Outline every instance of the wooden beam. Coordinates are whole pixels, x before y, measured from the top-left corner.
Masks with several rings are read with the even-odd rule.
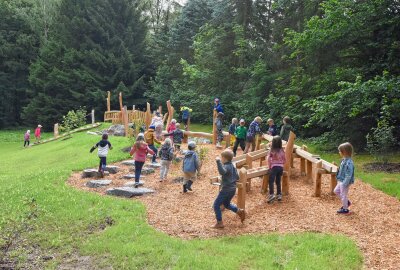
[[[269,174],[265,174],[264,176],[263,174],[263,179],[261,192],[262,194],[266,194],[268,192],[269,178]]]
[[[320,173],[320,169],[322,169],[322,161],[318,161],[316,165],[316,169],[314,173],[314,196],[319,197],[321,196],[321,180],[322,174]]]
[[[145,119],[144,118],[146,127],[148,129],[151,123],[152,118],[151,109],[150,103],[147,102],[146,106]]]
[[[183,131],[185,136],[192,137],[198,137],[203,138],[212,139],[213,135],[214,134],[209,133],[201,132]]]
[[[267,167],[260,167],[256,168],[247,170],[247,178],[254,178],[259,177],[264,175],[269,174],[269,168]]]
[[[252,163],[253,161],[253,160],[249,152],[247,155],[246,153],[246,164],[248,167],[248,169],[252,169],[253,167]]]
[[[282,181],[282,194],[284,195],[288,195],[289,193],[289,173],[286,171],[283,172]]]
[[[289,194],[289,186],[290,172],[291,162],[294,144],[294,139],[295,141],[296,135],[292,132],[290,132],[289,139],[286,145],[285,151],[285,155],[286,161],[284,165],[284,171],[288,172],[287,173],[287,178],[286,180],[284,176],[283,179],[286,181],[282,181],[282,191],[285,195]]]

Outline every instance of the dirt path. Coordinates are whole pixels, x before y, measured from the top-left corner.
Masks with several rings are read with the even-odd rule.
[[[218,175],[213,156],[219,152],[209,147],[208,159],[205,160],[202,170],[203,175],[193,184],[193,193],[182,194],[182,186],[171,181],[180,175],[181,164],[173,165],[167,181],[162,183],[158,182],[158,172],[149,176],[145,176],[145,186],[156,190],[155,194],[131,199],[143,201],[147,208],[147,216],[149,224],[159,230],[171,235],[187,239],[194,238],[206,238],[231,235],[277,232],[281,233],[306,231],[338,234],[344,234],[355,241],[364,254],[364,261],[366,269],[400,269],[400,203],[397,199],[387,195],[358,180],[351,188],[350,193],[352,214],[345,216],[337,215],[336,211],[340,206],[339,200],[334,196],[328,194],[330,180],[329,176],[323,178],[321,198],[312,197],[312,185],[306,183],[305,177],[300,176],[298,169],[292,169],[292,177],[290,181],[290,195],[283,198],[281,203],[267,204],[264,196],[260,193],[261,187],[261,179],[253,179],[251,191],[247,194],[246,201],[247,218],[243,225],[233,212],[223,212],[225,230],[216,230],[209,228],[215,221],[212,205],[219,188],[209,184],[210,177]],[[81,179],[80,173],[74,173],[68,182],[72,186],[93,192],[104,194],[107,188],[95,189],[89,189],[84,185],[89,179]],[[118,164],[123,169],[117,174],[106,178],[113,180],[113,186],[123,186],[127,181],[119,178],[128,172],[130,167]],[[295,168],[300,166],[295,159]]]

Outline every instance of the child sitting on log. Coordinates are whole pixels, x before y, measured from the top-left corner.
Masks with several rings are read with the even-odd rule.
[[[221,153],[221,157],[217,156],[216,159],[218,170],[221,177],[221,187],[217,197],[214,202],[213,206],[216,217],[217,222],[212,228],[220,229],[224,228],[222,218],[221,205],[237,214],[243,223],[245,216],[245,211],[232,204],[231,201],[234,196],[236,192],[236,183],[239,179],[238,173],[236,168],[232,163],[233,153],[230,149],[226,149]]]
[[[223,121],[224,113],[222,112],[218,112],[215,122],[217,130],[217,148],[220,148],[221,146],[221,142],[222,142],[224,138],[223,131]]]
[[[236,139],[235,134],[236,129],[238,126],[238,120],[237,118],[233,118],[232,121],[231,126],[230,124],[229,129],[228,131],[230,135],[230,141],[231,147],[234,146],[235,140]]]
[[[175,151],[180,151],[180,147],[182,143],[183,137],[184,139],[184,134],[182,130],[180,129],[180,125],[178,122],[176,125],[176,129],[171,132],[163,135],[166,136],[172,136],[173,140],[173,144],[174,144]]]
[[[139,133],[134,144],[131,149],[130,154],[132,157],[134,154],[135,168],[135,188],[138,188],[142,169],[145,163],[146,159],[147,153],[154,155],[154,154],[153,150],[149,148],[149,147],[145,141],[144,135],[143,133]]]
[[[267,156],[268,163],[270,171],[269,172],[269,195],[267,201],[268,203],[272,203],[276,198],[274,194],[274,182],[276,183],[277,189],[277,197],[278,201],[282,201],[281,184],[281,178],[283,174],[283,170],[286,160],[285,153],[282,148],[282,139],[278,136],[274,136],[271,144],[271,148]]]
[[[342,158],[342,160],[336,177],[338,182],[336,188],[335,186],[334,193],[341,199],[342,207],[336,212],[339,214],[348,214],[349,210],[348,207],[352,204],[348,199],[348,194],[350,185],[354,183],[354,164],[352,159],[353,149],[352,145],[348,142],[342,144],[338,147],[339,153]]]
[[[192,187],[193,182],[196,178],[196,175],[199,170],[200,166],[200,162],[197,153],[195,152],[196,144],[196,143],[192,141],[188,143],[188,150],[189,150],[185,155],[183,162],[183,168],[184,178],[183,191],[185,194],[188,190],[192,191],[191,185]]]
[[[243,152],[245,149],[245,143],[247,131],[247,129],[245,126],[245,121],[246,120],[242,119],[240,120],[240,124],[236,129],[234,135],[235,133],[235,138],[236,138],[233,149],[234,156],[236,156],[236,154],[239,144]]]
[[[98,149],[98,156],[100,160],[98,171],[100,173],[101,177],[104,177],[104,173],[106,166],[107,163],[106,160],[108,153],[108,151],[112,149],[112,145],[111,144],[108,140],[108,134],[103,134],[102,136],[102,140],[101,140],[97,143],[90,149],[90,153],[92,153],[97,147]]]
[[[174,157],[174,150],[172,146],[172,142],[170,138],[166,138],[160,150],[159,151],[159,157],[161,158],[160,177],[160,182],[164,181],[167,177],[170,165]]]

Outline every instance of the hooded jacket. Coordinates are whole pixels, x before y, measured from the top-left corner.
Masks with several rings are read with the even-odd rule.
[[[199,170],[199,160],[196,152],[192,150],[189,150],[185,155],[183,162],[183,172],[189,172],[193,173]]]
[[[98,156],[101,157],[107,157],[109,149],[112,147],[110,142],[107,140],[101,140],[94,146],[97,147],[98,147]]]
[[[158,154],[161,159],[161,160],[172,161],[174,156],[174,149],[171,147],[164,144],[165,145],[162,145],[161,149],[160,149]]]
[[[147,130],[144,134],[145,140],[148,145],[154,145],[154,141],[155,142],[159,144],[160,144],[162,143],[155,138],[154,129],[151,129]]]

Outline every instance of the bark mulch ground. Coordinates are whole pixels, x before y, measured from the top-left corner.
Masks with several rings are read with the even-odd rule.
[[[399,200],[373,188],[369,185],[357,180],[350,190],[350,198],[352,202],[351,214],[343,216],[335,213],[341,205],[339,199],[329,193],[330,176],[323,176],[322,194],[320,198],[313,197],[313,185],[307,181],[305,176],[300,176],[298,160],[295,160],[295,164],[290,181],[290,195],[284,197],[281,203],[276,202],[271,205],[267,204],[265,196],[260,193],[261,187],[261,178],[252,179],[252,187],[246,198],[246,207],[247,217],[243,225],[236,215],[229,211],[223,211],[223,218],[225,226],[224,230],[216,230],[209,227],[215,223],[215,217],[211,206],[218,192],[218,187],[210,184],[209,179],[218,175],[214,157],[222,150],[216,150],[211,146],[203,146],[209,148],[208,154],[203,164],[201,174],[198,179],[193,185],[193,192],[182,194],[182,186],[173,180],[181,175],[181,163],[172,165],[167,181],[160,183],[158,169],[155,174],[144,177],[145,186],[156,190],[154,194],[133,198],[142,202],[146,205],[148,223],[157,229],[170,235],[186,239],[241,235],[246,234],[258,234],[272,232],[282,233],[307,232],[316,232],[346,235],[355,241],[364,254],[364,261],[366,269],[400,269],[400,204]],[[85,186],[88,179],[82,179],[79,172],[73,173],[68,182],[71,186],[88,191],[104,194],[107,188],[121,186],[128,181],[121,179],[121,176],[128,173],[130,167],[116,163],[122,170],[117,174],[106,177],[113,181],[110,187],[93,189]]]

